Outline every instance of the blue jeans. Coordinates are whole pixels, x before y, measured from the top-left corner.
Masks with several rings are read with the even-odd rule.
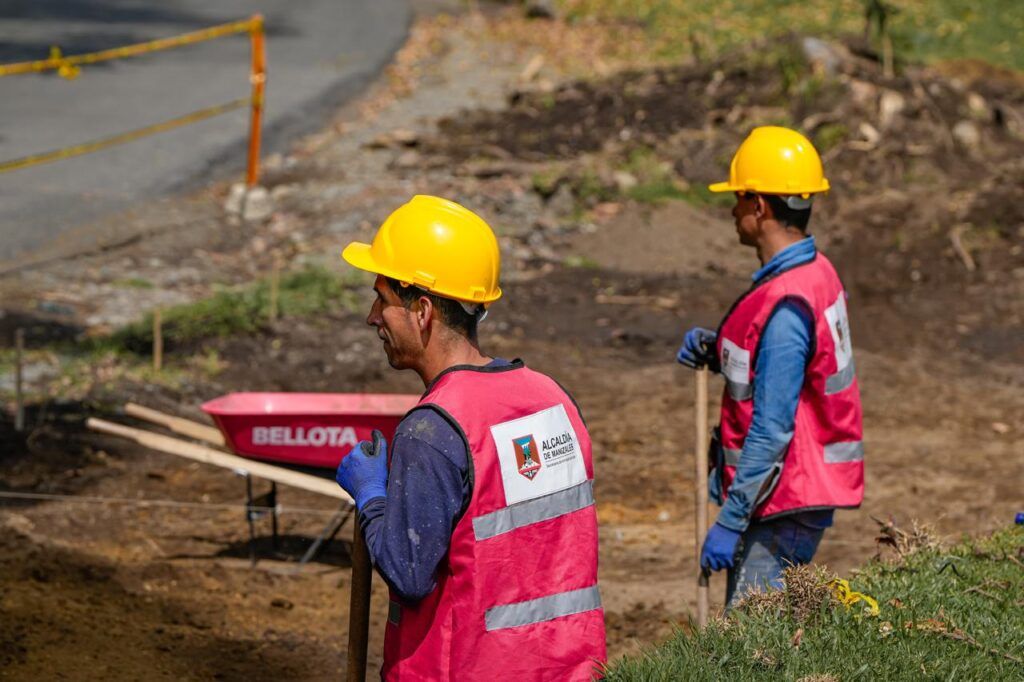
[[[825,529],[808,526],[786,517],[764,522],[752,522],[741,537],[741,548],[734,567],[728,570],[726,603],[729,608],[750,591],[772,589],[780,589],[782,585],[781,577],[783,569],[789,566],[809,563],[813,558]]]

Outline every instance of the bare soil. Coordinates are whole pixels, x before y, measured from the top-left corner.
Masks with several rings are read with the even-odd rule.
[[[10,310],[0,323],[11,328],[33,321],[34,338],[73,338],[89,316],[109,316],[101,300],[87,306],[57,295],[88,285],[103,291],[127,271],[155,279],[191,267],[197,274],[165,285],[184,296],[265,272],[274,248],[295,262],[318,257],[331,263],[347,240],[368,237],[386,211],[415,190],[459,197],[493,219],[506,256],[506,293],[482,328],[482,345],[492,356],[521,357],[567,386],[581,405],[595,444],[601,543],[600,576],[612,656],[636,651],[686,623],[695,599],[692,445],[695,431],[692,376],[672,359],[683,331],[693,324],[712,325],[749,283],[756,256],[735,243],[729,210],[674,201],[645,204],[580,191],[584,164],[604,177],[638,145],[655,148],[681,181],[696,186],[725,172],[729,153],[751,124],[783,113],[812,131],[817,114],[849,131],[826,157],[836,190],[815,208],[813,231],[846,280],[865,412],[868,492],[862,509],[839,513],[817,559],[844,575],[876,553],[874,517],[929,521],[946,535],[982,533],[1007,523],[1024,504],[1024,374],[1021,134],[1015,124],[1024,97],[1016,86],[995,91],[939,73],[916,72],[887,83],[874,63],[852,55],[814,97],[790,97],[779,69],[738,56],[725,61],[534,90],[515,82],[527,57],[511,47],[484,51],[468,37],[486,30],[486,19],[473,17],[420,23],[390,80],[268,173],[267,184],[281,188],[276,214],[258,226],[232,224],[214,205],[227,188],[215,187],[153,229],[153,238],[0,283]],[[343,673],[348,605],[348,545],[343,539],[302,569],[296,561],[327,520],[332,504],[313,495],[282,488],[281,544],[270,547],[268,521],[260,521],[259,562],[252,569],[242,509],[148,508],[71,501],[5,503],[0,513],[0,677],[11,679],[328,679]],[[82,419],[130,400],[198,419],[200,401],[234,390],[419,392],[416,377],[390,370],[363,320],[371,295],[362,287],[356,309],[269,324],[258,335],[208,340],[196,354],[216,352],[225,367],[213,376],[195,375],[173,388],[154,383],[111,382],[101,373],[82,396],[55,395],[30,407],[30,434],[15,434],[6,415],[0,423],[0,490],[205,503],[241,503],[245,484],[232,473],[178,460],[83,431]],[[375,580],[370,669],[380,665],[385,589]],[[573,198],[536,191],[535,175],[554,167]],[[884,127],[879,120],[879,96],[899,92],[905,107]],[[66,317],[40,314],[40,290],[79,309]],[[949,136],[957,122],[974,120],[981,142],[969,148]],[[957,254],[949,230],[959,225],[974,269]],[[988,119],[970,118],[969,92],[987,102]],[[416,143],[397,142],[386,134],[400,127],[416,132]],[[863,122],[882,134],[874,146],[859,132]],[[168,360],[185,366],[192,352],[180,350]],[[713,595],[721,602],[723,579],[714,578]],[[501,94],[516,87],[507,107]]]

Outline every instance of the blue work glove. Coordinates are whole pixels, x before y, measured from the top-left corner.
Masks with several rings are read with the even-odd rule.
[[[373,430],[372,441],[363,441],[354,446],[348,455],[343,458],[336,472],[336,482],[352,496],[355,502],[357,509],[361,511],[364,505],[374,498],[387,496],[387,444],[380,430]]]
[[[716,571],[734,566],[736,553],[741,533],[715,523],[708,532],[703,544],[700,563],[702,568]]]
[[[687,332],[682,345],[677,353],[676,358],[679,363],[694,369],[699,369],[706,366],[713,372],[720,373],[720,365],[717,355],[716,345],[717,335],[715,331],[699,327],[695,327]]]

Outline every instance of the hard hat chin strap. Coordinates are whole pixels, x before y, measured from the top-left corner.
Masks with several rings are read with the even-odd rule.
[[[488,309],[482,304],[469,303],[461,301],[458,302],[465,312],[469,315],[477,318],[478,323],[483,321],[487,317]]]
[[[812,207],[813,200],[813,195],[808,195],[806,198],[799,195],[780,195],[780,197],[789,208],[795,210],[806,210]]]

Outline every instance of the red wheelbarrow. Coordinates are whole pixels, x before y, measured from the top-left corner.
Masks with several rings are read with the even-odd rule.
[[[130,403],[124,407],[127,414],[162,426],[176,433],[211,445],[228,448],[236,454],[175,438],[98,419],[88,419],[87,426],[98,431],[127,438],[150,448],[231,469],[247,477],[247,516],[253,541],[255,537],[253,521],[268,509],[276,510],[276,483],[282,483],[343,500],[341,509],[302,558],[302,563],[312,558],[324,542],[330,541],[353,512],[352,500],[334,481],[323,478],[336,468],[344,455],[359,441],[370,439],[373,429],[378,429],[390,440],[404,414],[418,402],[419,396],[385,394],[233,393],[205,403],[201,408],[211,416],[219,429]],[[348,661],[348,680],[361,680],[365,678],[368,638],[371,568],[365,542],[358,524],[354,522]],[[256,498],[252,497],[252,475],[272,481],[270,492]],[[276,540],[277,514],[272,510],[274,534]],[[251,545],[251,558],[255,564],[254,541]],[[302,473],[302,468],[317,474]]]
[[[233,393],[202,404],[202,409],[211,416],[223,435],[227,446],[237,454],[255,459],[297,466],[335,470],[343,457],[358,441],[370,440],[372,431],[378,428],[390,441],[400,420],[418,401],[418,396],[397,394],[262,393]]]

